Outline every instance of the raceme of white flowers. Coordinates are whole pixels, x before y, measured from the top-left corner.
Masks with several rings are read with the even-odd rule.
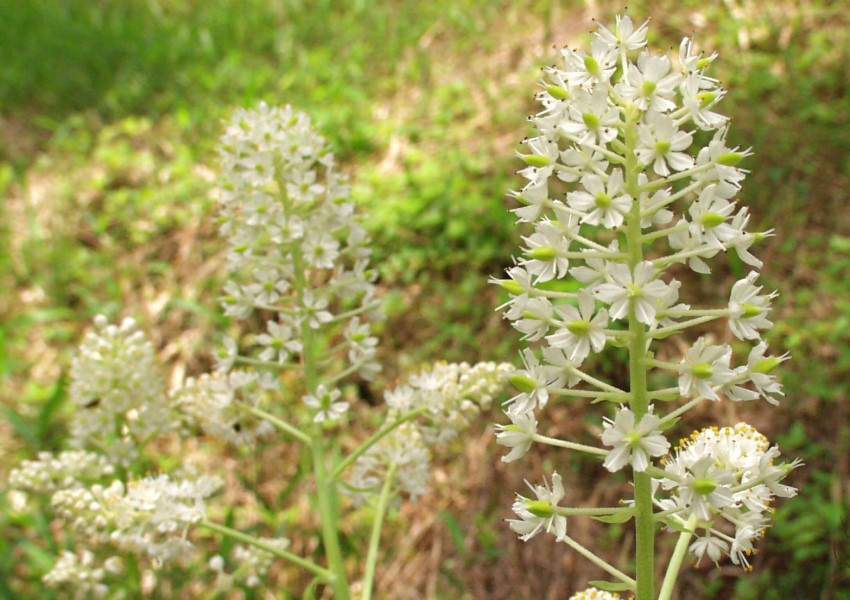
[[[698,53],[692,40],[684,38],[674,59],[646,51],[647,22],[637,28],[628,16],[619,16],[611,29],[599,25],[587,50],[562,49],[558,64],[545,68],[537,98],[543,109],[529,119],[536,133],[522,141],[523,186],[510,194],[521,205],[513,211],[521,225],[531,229],[506,279],[496,280],[510,295],[500,309],[529,345],[522,353],[523,368],[510,377],[517,392],[505,410],[512,423],[498,427],[497,442],[511,449],[504,461],[519,461],[535,441],[597,455],[610,472],[629,469],[635,474],[636,497],[624,507],[606,509],[572,509],[559,506],[565,492],[558,472],[542,485],[529,484],[534,495],[517,497],[510,526],[525,540],[547,531],[587,556],[617,580],[609,589],[637,591],[638,600],[652,598],[651,557],[639,560],[636,580],[591,554],[568,536],[568,516],[583,514],[610,520],[636,518],[638,555],[652,549],[653,521],[698,536],[688,549],[697,562],[706,555],[716,563],[723,554],[745,567],[757,539],[769,525],[774,496],[792,496],[796,490],[778,483],[798,462],[778,464],[779,450],[747,424],[700,432],[669,455],[671,446],[664,433],[689,409],[705,401],[778,403],[784,394],[773,369],[788,356],[771,356],[761,335],[773,325],[768,318],[775,292],[767,292],[757,280],[761,262],[749,249],[770,232],[749,232],[749,211],[735,200],[746,172],[737,165],[751,152],[727,145],[728,119],[715,111],[725,92],[707,70],[717,56]],[[540,413],[553,398],[578,398],[611,403],[614,415],[604,418],[598,447],[549,438],[538,432]],[[682,286],[672,273],[684,265],[699,276],[710,275],[709,260],[732,249],[752,271],[732,286],[727,305],[695,308],[681,299]],[[691,341],[682,358],[665,358],[671,347],[657,343],[690,328],[725,319],[736,339],[754,344],[743,357],[707,333]],[[630,348],[630,389],[622,389],[581,370],[588,357],[610,346]],[[648,372],[664,373],[671,386],[652,390]],[[606,592],[585,592],[573,597],[608,597]],[[662,594],[672,594],[672,583],[665,579]],[[578,281],[580,290],[564,285],[560,281]]]
[[[99,315],[71,367],[70,395],[75,411],[70,422],[70,450],[40,453],[11,471],[9,481],[15,506],[23,511],[35,497],[48,498],[52,510],[73,530],[75,552],[65,552],[43,579],[48,586],[64,588],[77,597],[104,597],[121,570],[119,554],[132,553],[156,565],[194,560],[197,554],[192,529],[201,527],[239,542],[227,556],[215,555],[206,562],[217,591],[261,586],[274,560],[283,559],[309,571],[340,600],[352,597],[340,546],[341,495],[375,506],[375,520],[360,588],[367,599],[371,595],[384,512],[403,495],[414,500],[427,490],[434,447],[452,441],[488,408],[502,389],[512,366],[502,363],[437,363],[385,393],[386,409],[382,426],[346,455],[339,450],[351,447],[344,424],[359,415],[351,410],[351,386],[343,385],[349,377],[373,378],[380,368],[376,360],[378,342],[369,323],[380,315],[367,237],[327,145],[303,113],[262,104],[255,110],[236,110],[226,127],[220,150],[223,184],[219,197],[221,233],[227,242],[228,277],[221,302],[227,315],[247,325],[265,319],[261,331],[226,338],[214,372],[190,378],[167,394],[152,346],[130,318],[116,325]],[[280,434],[287,442],[304,444],[312,463],[315,483],[307,492],[320,519],[325,563],[290,553],[287,537],[255,537],[211,520],[209,508],[225,481],[216,474],[204,475],[188,464],[172,472],[141,476],[156,462],[144,453],[146,446],[164,434],[205,435],[250,453],[261,439]]]

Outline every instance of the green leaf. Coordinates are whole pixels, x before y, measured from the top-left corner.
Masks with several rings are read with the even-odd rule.
[[[10,408],[4,407],[3,412],[7,420],[21,438],[23,438],[29,446],[38,447],[39,443],[39,437],[36,430],[29,421]]]
[[[54,387],[51,393],[42,406],[37,417],[37,434],[39,441],[43,444],[46,440],[47,435],[53,416],[62,405],[67,397],[67,379],[65,373],[63,372]]]
[[[615,524],[624,523],[630,520],[634,515],[630,512],[618,512],[610,515],[600,516],[593,516],[592,519],[602,522]]]
[[[439,515],[443,520],[446,526],[458,553],[461,557],[465,557],[466,553],[465,542],[465,535],[457,520],[451,514],[446,511],[440,511]]]

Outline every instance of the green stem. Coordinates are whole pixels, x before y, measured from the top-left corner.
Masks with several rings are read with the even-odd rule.
[[[350,592],[340,545],[336,496],[338,492],[334,480],[328,478],[326,465],[327,455],[322,434],[321,424],[314,424],[314,433],[310,443],[311,457],[316,484],[316,493],[321,523],[323,545],[329,568],[333,575],[331,583],[335,600],[350,600]],[[318,369],[319,359],[316,351],[315,336],[307,318],[302,318],[300,330],[302,345],[302,361],[304,372],[305,387],[308,394],[314,394],[318,386]],[[303,313],[306,307],[304,299],[308,288],[308,284],[300,244],[294,243],[291,248],[293,266],[294,284],[298,308]],[[277,176],[281,202],[287,217],[292,213],[293,208],[291,200],[286,193],[286,184],[279,170]]]
[[[575,450],[599,456],[606,456],[609,452],[603,449],[567,441],[538,434],[534,434],[532,439],[536,442],[567,449]]]
[[[589,550],[568,536],[563,537],[564,542],[590,561],[627,585],[630,589],[635,590],[637,586],[636,581],[616,568],[594,554]]]
[[[375,433],[352,452],[341,462],[334,469],[330,475],[330,479],[335,480],[340,476],[342,472],[370,448],[376,443],[389,434],[398,427],[404,423],[412,420],[423,414],[427,411],[427,407],[420,407],[412,411],[401,416],[391,423],[383,426],[380,430]]]
[[[691,515],[684,527],[684,531],[681,532],[669,564],[664,577],[658,600],[670,600],[671,598],[681,565],[687,552],[689,542],[694,532],[694,528],[697,522],[697,516]]]
[[[651,478],[648,474],[635,471],[633,476],[635,495],[636,560],[636,600],[652,600],[654,596],[654,545],[655,529],[653,517]],[[640,111],[631,104],[626,107],[624,135],[626,150],[625,154],[626,190],[634,199],[631,212],[627,217],[626,240],[630,268],[632,272],[643,259],[641,224],[640,195],[638,180],[640,172],[636,151],[638,139],[637,122],[640,118]],[[647,383],[647,332],[644,324],[638,321],[635,308],[635,299],[631,299],[628,313],[629,329],[632,334],[629,347],[630,379],[630,407],[637,421],[648,412],[649,402]]]
[[[266,543],[255,537],[229,527],[206,520],[201,520],[198,525],[244,543],[251,545],[292,563],[311,572],[318,577],[325,581],[332,581],[335,575],[328,570],[308,560],[287,551]]]
[[[375,509],[375,514],[370,538],[365,572],[363,586],[362,600],[371,600],[373,589],[375,571],[382,527],[392,489],[396,465],[392,465],[388,472]]]
[[[312,438],[301,430],[289,424],[261,409],[243,404],[237,404],[237,406],[246,412],[255,416],[268,422],[280,430],[305,443],[311,443]]]

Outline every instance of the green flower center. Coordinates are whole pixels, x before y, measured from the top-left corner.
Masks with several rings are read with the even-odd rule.
[[[692,372],[694,376],[700,379],[706,379],[710,378],[713,374],[713,368],[711,364],[706,362],[702,362],[697,364],[693,366]]]
[[[694,480],[693,487],[694,491],[703,496],[712,493],[717,488],[717,484],[716,480],[709,478],[702,478]]]
[[[657,84],[653,81],[645,80],[642,85],[642,92],[644,96],[649,96],[653,94],[657,88]]]
[[[726,219],[723,215],[716,213],[711,212],[702,215],[700,221],[705,227],[709,228],[713,228],[723,223]]]
[[[598,208],[602,209],[606,209],[611,206],[612,202],[612,198],[604,192],[601,192],[595,196],[595,203]]]
[[[759,315],[763,312],[761,308],[757,306],[751,304],[743,303],[742,307],[744,311],[744,317],[749,318],[754,317]]]
[[[526,393],[531,393],[537,388],[537,384],[535,380],[527,376],[518,374],[514,374],[509,377],[509,383],[521,392]]]
[[[640,287],[633,283],[630,283],[625,286],[629,298],[637,298],[642,296],[642,291]]]
[[[600,67],[596,59],[589,55],[584,58],[584,65],[587,71],[591,75],[597,75],[600,71]]]
[[[552,247],[548,247],[544,246],[531,249],[527,254],[533,259],[543,261],[550,261],[556,258],[558,254],[556,249]]]
[[[590,331],[590,323],[586,321],[582,320],[574,320],[576,321],[571,321],[566,324],[567,329],[572,333],[577,336],[587,336]]]
[[[658,141],[655,146],[656,152],[657,154],[662,156],[667,154],[670,150],[671,146],[670,142],[664,141]]]
[[[640,444],[642,438],[640,434],[636,432],[633,432],[628,434],[624,435],[624,439],[630,448],[639,448]]]
[[[587,112],[582,114],[582,118],[584,123],[589,129],[594,130],[598,128],[600,124],[600,119],[596,114]]]
[[[552,516],[554,513],[554,508],[550,502],[542,500],[527,500],[526,505],[529,512],[538,517],[545,518]]]

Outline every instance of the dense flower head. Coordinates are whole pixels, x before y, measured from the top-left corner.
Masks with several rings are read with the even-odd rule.
[[[590,587],[582,591],[575,593],[568,600],[620,600],[621,598],[620,594],[604,591],[593,587]]]
[[[773,510],[772,504],[775,497],[793,497],[797,489],[780,483],[790,471],[800,465],[799,461],[777,464],[780,453],[776,446],[771,446],[766,437],[746,423],[738,423],[734,427],[708,428],[695,432],[676,447],[674,456],[665,462],[666,477],[661,479],[658,500],[659,506],[685,520],[691,515],[697,516],[699,527],[705,530],[705,534],[693,544],[691,550],[697,560],[707,554],[716,563],[721,553],[729,555],[736,564],[748,565],[744,559],[747,554],[735,553],[734,549],[755,541],[769,525]],[[735,533],[731,536],[722,531],[724,522],[734,527]]]
[[[70,450],[58,453],[40,452],[35,460],[24,460],[21,465],[11,470],[8,480],[10,487],[17,490],[46,494],[62,489],[75,488],[90,482],[94,482],[114,473],[115,467],[102,455],[91,452]]]
[[[104,316],[97,316],[94,321],[95,329],[86,335],[72,363],[69,395],[77,410],[70,424],[72,446],[97,448],[108,453],[112,461],[127,465],[135,456],[139,444],[156,434],[172,429],[176,423],[163,387],[163,382],[155,361],[153,346],[138,329],[134,320],[127,318],[118,325],[110,324]]]
[[[127,483],[115,480],[108,486],[95,485],[90,488],[78,488],[58,491],[51,500],[57,515],[69,522],[76,530],[117,546],[121,550],[145,555],[161,561],[175,560],[182,561],[188,557],[193,547],[185,535],[187,528],[203,519],[206,513],[206,499],[218,490],[224,482],[219,478],[188,473],[178,477],[163,475],[134,480]]]
[[[303,348],[304,328],[334,332],[341,339],[338,355],[363,377],[370,378],[380,369],[375,360],[376,338],[370,334],[369,319],[379,316],[374,283],[376,273],[369,267],[369,238],[351,202],[349,186],[337,168],[332,152],[305,115],[289,107],[273,108],[261,103],[255,110],[237,109],[227,124],[220,146],[222,182],[219,192],[220,230],[228,242],[228,266],[231,276],[225,285],[222,301],[226,315],[243,320],[259,309],[272,316],[265,325],[265,331],[255,336],[227,341],[219,356],[218,369],[226,371],[245,358],[254,365],[273,369],[287,363],[296,363]]]
[[[121,571],[121,561],[116,557],[109,558],[103,565],[98,565],[95,561],[95,555],[86,549],[78,554],[64,550],[50,571],[43,576],[42,580],[47,587],[64,590],[68,595],[76,600],[82,600],[97,599],[106,597],[110,589],[104,582],[105,577],[110,574],[115,575]]]
[[[207,434],[226,441],[238,447],[252,447],[257,440],[270,434],[274,430],[270,424],[246,414],[243,408],[257,405],[263,397],[279,384],[273,377],[263,377],[254,372],[235,370],[227,373],[204,374],[197,378],[188,378],[183,385],[172,392],[171,397],[176,409],[180,412],[185,425],[199,427]]]
[[[598,26],[587,49],[563,48],[555,64],[545,68],[536,99],[542,108],[528,119],[534,131],[520,143],[520,186],[508,194],[516,204],[512,211],[523,230],[522,244],[504,279],[493,279],[509,297],[498,309],[522,337],[521,366],[508,379],[517,392],[504,406],[511,423],[497,427],[497,443],[511,449],[504,462],[519,460],[535,442],[604,457],[602,466],[613,472],[628,468],[634,478],[635,499],[623,502],[634,508],[640,547],[646,551],[652,501],[665,513],[652,515],[678,531],[695,519],[700,536],[689,547],[694,558],[728,556],[745,567],[755,539],[768,527],[773,498],[793,495],[795,490],[779,482],[800,463],[774,464],[780,451],[748,425],[702,431],[676,448],[671,458],[665,432],[702,401],[752,401],[760,397],[775,405],[784,394],[775,368],[789,356],[770,356],[762,336],[773,325],[768,318],[775,294],[756,283],[763,263],[751,252],[756,243],[773,232],[750,232],[750,213],[736,198],[747,173],[740,165],[751,153],[729,143],[729,119],[715,110],[726,93],[709,71],[716,54],[701,54],[693,40],[683,39],[676,57],[657,55],[646,48],[649,21],[638,26],[627,16],[618,16],[613,27]],[[561,399],[621,407],[602,419],[601,448],[549,437],[538,412]],[[582,509],[552,508],[564,496],[561,478],[553,475],[552,484],[531,487],[538,499],[518,497],[510,525],[525,540],[547,530],[566,542],[566,514],[581,514]],[[698,277],[711,276],[710,262],[732,250],[752,271],[733,286],[722,306],[696,306],[675,274],[688,267]],[[610,347],[628,348],[627,386],[586,372],[595,355]],[[705,324],[726,324],[737,339],[754,347],[739,355],[740,344],[715,343],[716,331],[667,344],[664,340]],[[587,591],[574,597],[608,597],[607,592]],[[639,596],[651,597],[653,593],[638,581]]]
[[[217,555],[210,559],[209,566],[217,575],[216,582],[216,589],[223,592],[232,590],[236,585],[244,585],[250,588],[255,588],[261,585],[275,559],[272,553],[254,546],[238,544],[232,550],[230,556],[235,568],[230,573],[224,572],[225,562],[223,556]],[[286,538],[273,538],[259,537],[259,541],[266,545],[279,550],[287,550],[290,545],[290,540]]]

